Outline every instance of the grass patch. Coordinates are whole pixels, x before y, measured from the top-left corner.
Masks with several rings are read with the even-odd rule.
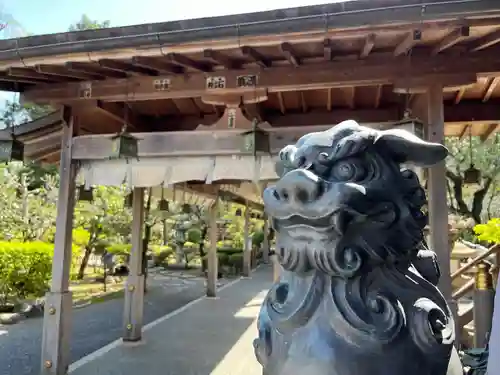
[[[73,304],[79,304],[98,303],[113,299],[122,297],[124,290],[124,279],[117,282],[111,282],[106,285],[106,290],[105,292],[103,283],[94,281],[96,280],[87,278],[74,283],[73,282],[70,288],[73,294]]]

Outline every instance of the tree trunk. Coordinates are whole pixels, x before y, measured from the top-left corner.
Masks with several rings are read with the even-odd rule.
[[[199,249],[199,254],[201,261],[202,268],[202,272],[205,272],[207,268],[207,260],[205,259],[204,258],[206,254],[204,250],[205,241],[208,231],[208,225],[204,225],[201,231],[200,240],[198,251]]]
[[[142,270],[144,277],[144,292],[147,292],[147,275],[148,271],[147,262],[148,262],[147,257],[147,252],[151,236],[152,229],[152,225],[147,221],[145,225],[144,236],[142,246]],[[145,214],[144,217],[148,219],[151,209],[152,191],[151,187],[148,191],[148,198],[146,204]]]
[[[92,252],[92,247],[89,245],[88,244],[85,248],[85,252],[81,262],[77,276],[78,281],[79,280],[82,280],[84,277],[86,268],[90,257]]]

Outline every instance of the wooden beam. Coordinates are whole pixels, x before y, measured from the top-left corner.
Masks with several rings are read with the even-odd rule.
[[[8,76],[24,79],[40,81],[53,82],[63,82],[68,81],[60,77],[47,76],[29,68],[9,68],[6,72]]]
[[[324,58],[326,61],[331,61],[333,57],[333,45],[332,41],[328,38],[326,38],[323,40],[323,44]]]
[[[289,62],[292,66],[297,67],[301,65],[301,60],[297,57],[293,47],[290,43],[282,43],[280,46],[280,50],[281,52]]]
[[[412,32],[408,33],[402,41],[398,44],[393,53],[396,57],[407,53],[417,42],[421,40],[422,36],[422,34],[420,30],[413,30]]]
[[[308,110],[307,101],[306,103],[304,92],[300,91],[302,92],[299,92],[300,101],[302,109],[302,110],[304,113],[308,112]]]
[[[328,88],[327,91],[327,100],[326,104],[327,110],[329,113],[332,109],[332,88]]]
[[[107,69],[95,64],[86,63],[78,62],[66,62],[65,67],[70,71],[75,72],[79,72],[89,74],[93,74],[102,75],[106,77],[113,78],[123,78],[127,77],[127,74],[115,70]]]
[[[281,92],[278,92],[277,94],[279,105],[280,110],[283,115],[286,113],[286,109],[284,100],[283,95]]]
[[[27,84],[28,85],[34,85],[39,84],[44,82],[48,82],[46,80],[42,80],[30,78],[20,77],[16,77],[8,75],[7,72],[0,72],[0,82],[5,83],[10,83],[14,84],[15,91],[22,91],[15,86],[19,86]]]
[[[360,58],[362,59],[367,57],[371,52],[375,45],[375,42],[376,38],[375,34],[370,34],[365,38],[364,43],[362,49],[360,53]]]
[[[375,101],[374,106],[375,108],[379,108],[383,91],[383,85],[378,85],[376,89]]]
[[[490,138],[496,131],[500,130],[500,123],[490,123],[484,133],[480,135],[480,138],[481,142],[484,142]]]
[[[455,97],[454,102],[455,104],[459,104],[463,97],[467,89],[467,87],[461,87],[457,92],[456,96]]]
[[[454,30],[441,40],[432,50],[431,55],[436,55],[441,52],[451,47],[467,38],[470,34],[470,30],[469,26],[463,26]]]
[[[473,42],[468,46],[468,50],[471,52],[476,52],[490,47],[500,42],[500,29],[497,30],[478,39]]]
[[[179,66],[172,65],[161,61],[161,60],[149,57],[136,56],[132,58],[132,64],[138,67],[146,68],[147,69],[156,71],[163,74],[176,74],[183,73],[183,68]]]
[[[123,125],[125,122],[125,117],[127,117],[127,125],[134,130],[137,131],[145,130],[145,126],[140,121],[137,115],[127,106],[122,103],[118,103],[97,101],[95,108],[99,109],[101,113],[107,116],[112,119],[122,123]]]
[[[117,60],[107,59],[102,59],[98,62],[101,67],[108,69],[124,73],[131,76],[143,75],[150,76],[154,76],[159,75],[157,71],[147,68],[136,66],[132,64],[125,62]]]
[[[354,109],[355,107],[355,103],[356,89],[355,87],[351,87],[346,89],[346,96],[347,104],[350,109]]]
[[[253,48],[249,46],[244,46],[240,48],[242,53],[245,57],[249,58],[259,65],[259,66],[263,68],[267,68],[271,67],[271,63],[272,62],[267,59],[261,54]]]
[[[173,64],[180,66],[184,68],[189,68],[201,72],[208,72],[212,70],[208,65],[195,61],[183,55],[176,53],[170,53],[165,56],[166,61]]]
[[[269,92],[326,89],[333,87],[341,87],[401,83],[401,77],[409,76],[420,84],[434,82],[441,77],[468,77],[486,71],[489,75],[500,74],[500,54],[486,51],[462,56],[460,59],[443,53],[433,57],[414,55],[410,60],[405,57],[395,58],[389,61],[377,59],[323,62],[294,68],[285,66],[262,70],[254,68],[211,73],[215,77],[223,76],[225,80],[225,89],[209,89],[212,93],[218,91],[227,94],[235,94],[263,89]],[[201,96],[207,93],[206,82],[208,74],[194,73],[187,79],[183,76],[135,77],[125,80],[108,80],[90,83],[91,89],[91,97],[81,97],[81,83],[57,85],[25,91],[24,95],[27,100],[39,103],[50,102],[67,102],[73,100],[101,99],[107,101],[124,101],[129,91],[130,100],[147,100]],[[257,78],[255,86],[249,87],[241,86],[238,77],[246,75]],[[162,81],[165,85],[156,85]]]
[[[460,132],[458,137],[460,141],[461,140],[465,137],[465,136],[469,134],[471,128],[471,124],[465,124]]]
[[[485,102],[487,102],[491,97],[496,88],[500,82],[500,77],[494,77],[489,80],[487,87],[484,93],[482,101]]]
[[[203,51],[203,53],[204,57],[213,61],[217,64],[220,65],[224,66],[225,68],[229,70],[233,69],[237,69],[241,67],[241,65],[237,64],[236,63],[236,62],[226,55],[222,53],[219,51],[211,49],[207,49]]]
[[[60,66],[48,65],[43,64],[41,65],[36,65],[35,68],[37,72],[48,76],[52,76],[70,78],[86,81],[93,80],[100,80],[106,77],[103,75],[88,73],[78,72],[69,70],[64,67]]]
[[[271,146],[272,152],[278,152],[283,146],[292,142],[307,132],[323,130],[335,123],[351,118],[361,123],[371,123],[375,125],[387,127],[392,123],[399,121],[401,117],[400,108],[396,106],[391,108],[375,109],[338,110],[317,112],[311,111],[304,113],[288,113],[284,115],[278,111],[264,114],[264,120],[272,124],[272,128],[267,129],[271,135]],[[139,157],[167,156],[208,155],[237,155],[242,153],[241,148],[242,140],[241,135],[233,130],[220,130],[216,133],[204,131],[178,131],[134,134],[139,138]],[[464,115],[476,117],[475,121],[497,123],[500,116],[500,111],[497,103],[469,105],[444,105],[444,117],[452,122],[467,120]],[[89,135],[75,140],[74,149],[75,159],[106,159],[111,151],[111,135]],[[165,119],[166,123],[171,124],[173,119]],[[238,130],[238,123],[234,126]],[[200,120],[193,117],[194,121]],[[482,112],[477,108],[483,108]]]

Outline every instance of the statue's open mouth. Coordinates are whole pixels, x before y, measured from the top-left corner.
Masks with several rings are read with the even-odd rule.
[[[280,218],[275,216],[273,219],[273,225],[276,230],[281,230],[290,231],[299,228],[307,228],[319,232],[325,232],[330,231],[335,232],[340,235],[344,234],[350,221],[352,220],[352,215],[346,210],[342,209],[338,209],[328,215],[321,217],[306,217],[301,215],[293,214],[289,216]]]

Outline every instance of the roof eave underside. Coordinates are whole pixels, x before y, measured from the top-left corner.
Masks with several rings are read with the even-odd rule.
[[[120,27],[34,36],[0,41],[0,61],[13,60],[46,56],[80,53],[159,45],[164,46],[197,42],[205,40],[242,38],[263,35],[304,32],[322,29],[334,29],[365,28],[388,25],[456,19],[465,17],[470,18],[486,18],[500,15],[500,2],[496,0],[436,0],[432,1],[414,0],[385,0],[381,1],[365,0],[338,3],[309,6],[235,15]]]

